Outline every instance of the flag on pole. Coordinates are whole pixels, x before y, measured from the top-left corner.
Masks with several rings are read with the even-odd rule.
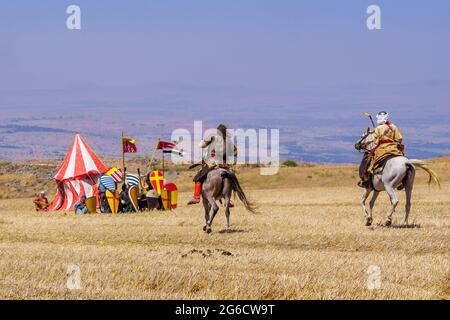
[[[123,147],[123,153],[137,153],[137,151],[136,140],[132,138],[127,137],[123,137],[122,139]]]
[[[176,144],[172,142],[163,141],[159,141],[157,149],[163,149],[161,150],[168,149],[174,149],[176,146]]]
[[[165,153],[173,153],[183,156],[183,152],[184,151],[175,149],[176,148],[176,144],[172,142],[163,141],[159,141],[157,149],[162,150],[164,154]]]
[[[121,169],[114,167],[112,168],[106,172],[106,175],[111,176],[113,180],[117,183],[121,182],[123,179],[123,173]]]
[[[163,149],[163,153],[172,153],[180,155],[178,156],[183,156],[184,154],[184,152],[176,149]]]

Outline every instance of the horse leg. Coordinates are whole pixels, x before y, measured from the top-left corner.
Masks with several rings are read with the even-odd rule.
[[[208,201],[209,205],[212,210],[212,214],[210,214],[209,221],[207,221],[206,227],[206,231],[207,233],[211,233],[211,226],[214,219],[219,209],[218,205],[216,204],[215,200],[212,196],[208,196]]]
[[[392,218],[399,201],[393,187],[391,185],[387,185],[386,184],[385,189],[388,194],[390,198],[391,204],[391,209],[388,215],[386,223],[386,226],[391,226],[392,222]]]
[[[413,169],[409,169],[407,179],[405,179],[405,184],[404,184],[406,196],[405,213],[405,220],[404,222],[407,226],[409,224],[408,221],[411,209],[411,200],[413,187],[415,175],[415,171]]]
[[[372,191],[371,189],[365,189],[362,196],[361,201],[362,202],[360,202],[363,209],[363,213],[366,218],[366,226],[369,226],[369,219],[370,215],[366,207],[366,201]]]
[[[224,203],[225,205],[225,212],[227,223],[226,231],[229,232],[231,231],[230,224],[230,197],[225,197]]]
[[[225,213],[227,222],[226,232],[230,232],[231,231],[230,224],[230,209],[231,203],[232,187],[229,180],[225,178],[224,185],[222,194],[224,198]]]
[[[202,197],[202,202],[204,207],[205,213],[205,224],[203,228],[203,231],[207,232],[207,227],[209,219],[210,218],[209,213],[211,209],[211,207],[207,199],[204,198],[206,197]]]
[[[369,214],[367,220],[366,226],[371,226],[372,222],[373,222],[372,213],[375,203],[379,195],[379,192],[375,190],[371,200],[369,204],[369,211],[368,209]]]

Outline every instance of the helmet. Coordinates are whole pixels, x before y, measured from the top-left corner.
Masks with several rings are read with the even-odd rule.
[[[389,119],[389,113],[385,111],[382,111],[378,113],[376,117],[377,119],[377,124],[380,125],[385,124]]]

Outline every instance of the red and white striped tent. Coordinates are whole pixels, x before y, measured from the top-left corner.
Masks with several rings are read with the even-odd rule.
[[[55,177],[58,187],[57,193],[55,198],[50,206],[49,210],[71,210],[82,194],[86,195],[87,197],[96,196],[98,192],[97,187],[98,180],[101,174],[105,173],[108,169],[103,164],[96,154],[92,150],[81,136],[80,134],[76,134],[73,142],[66,156]]]

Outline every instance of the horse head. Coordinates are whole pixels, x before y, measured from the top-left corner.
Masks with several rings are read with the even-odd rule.
[[[374,143],[374,139],[373,134],[374,132],[369,126],[362,134],[360,138],[355,144],[355,148],[356,150],[361,152],[362,151],[366,152],[371,150]]]

